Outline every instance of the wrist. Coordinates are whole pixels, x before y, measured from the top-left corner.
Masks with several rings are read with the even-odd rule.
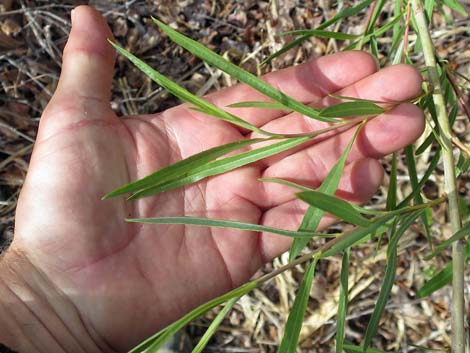
[[[76,309],[67,297],[53,286],[44,274],[35,267],[23,253],[12,246],[0,260],[0,319],[0,342],[21,353],[26,352],[101,352],[93,341],[84,326]]]

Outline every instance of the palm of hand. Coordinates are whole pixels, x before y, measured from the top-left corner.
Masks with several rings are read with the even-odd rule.
[[[163,116],[137,117],[119,120],[110,110],[91,120],[60,105],[43,118],[47,129],[62,116],[76,114],[77,122],[58,128],[52,127],[55,133],[37,142],[28,179],[22,194],[34,196],[22,198],[18,211],[18,219],[24,214],[38,217],[16,227],[19,238],[28,249],[33,249],[36,261],[47,264],[48,277],[56,279],[58,288],[66,288],[78,310],[88,317],[94,327],[112,342],[132,337],[129,327],[136,327],[138,339],[142,337],[142,327],[155,331],[157,320],[160,325],[185,312],[191,307],[246,280],[262,262],[258,249],[257,235],[217,236],[216,232],[201,228],[186,229],[182,226],[159,227],[157,232],[154,226],[125,223],[125,217],[143,217],[161,214],[176,215],[203,213],[220,203],[218,218],[242,219],[253,224],[259,221],[260,209],[249,202],[230,195],[230,190],[220,190],[216,180],[159,196],[129,203],[120,198],[103,201],[99,199],[107,192],[181,158],[180,154],[190,155],[218,143],[227,143],[241,137],[237,131],[225,124],[212,124],[209,130],[179,107],[164,115],[178,114],[178,123],[191,128],[188,132],[176,126],[171,132],[165,129]],[[139,325],[123,320],[121,329],[114,317],[118,311],[121,317],[137,317]],[[178,146],[171,135],[175,134],[183,142]],[[108,335],[105,327],[113,322],[112,333]],[[97,300],[100,308],[98,316],[96,310]]]
[[[125,217],[148,217],[162,215],[190,215],[237,220],[289,228],[295,228],[305,207],[292,200],[292,190],[281,187],[263,188],[257,180],[262,174],[307,180],[298,169],[300,163],[311,163],[312,147],[321,157],[315,165],[324,165],[324,170],[313,178],[312,185],[318,185],[328,168],[337,157],[338,151],[324,154],[334,145],[343,145],[349,141],[348,131],[336,137],[265,164],[260,163],[204,181],[189,187],[130,203],[121,198],[101,201],[101,197],[111,190],[200,151],[243,138],[243,133],[228,124],[204,117],[181,106],[158,115],[118,119],[111,110],[108,103],[112,56],[107,49],[89,47],[85,50],[78,29],[74,38],[74,31],[68,43],[69,57],[65,53],[63,74],[57,91],[43,117],[28,175],[17,211],[16,242],[30,256],[32,261],[74,305],[98,342],[122,349],[141,339],[196,305],[247,280],[264,261],[287,249],[289,241],[276,237],[246,232],[178,226],[158,226],[125,223]],[[363,145],[374,145],[366,151],[358,147],[353,153],[341,187],[350,200],[362,202],[371,196],[381,179],[381,168],[375,160],[367,159],[388,153],[412,141],[422,130],[422,118],[412,105],[398,106],[386,119],[379,120],[362,135]],[[283,116],[274,117],[272,112],[263,112],[264,120],[256,123],[276,132],[298,132],[323,125],[307,123],[301,116],[291,116],[288,124]],[[373,61],[358,53],[352,53],[350,58],[362,63],[356,72],[340,79],[341,83],[330,83],[329,90],[337,90],[373,73]],[[84,68],[80,79],[66,77],[72,73],[71,65],[79,65],[80,53],[88,64],[95,51],[101,52],[97,61],[108,80],[94,81],[95,67]],[[87,9],[80,13],[82,23],[89,22],[98,41],[110,36],[108,30],[96,14]],[[386,98],[398,100],[409,98],[419,92],[419,80],[409,67],[401,67],[410,75],[412,83],[404,82],[399,93]],[[253,91],[239,87],[211,96],[212,100],[223,104],[253,96]],[[318,101],[325,93],[325,86],[315,92],[292,84],[285,90],[295,92],[304,101]],[[384,120],[395,122],[394,128],[389,126],[390,142],[385,141],[385,147],[377,147],[372,136],[380,141]],[[273,81],[282,82],[289,76],[286,72],[273,77]],[[408,123],[406,134],[399,130],[405,118]],[[361,89],[373,91],[373,79]],[[391,72],[383,74],[380,79],[397,75]],[[358,86],[349,89],[359,95]],[[312,172],[304,166],[306,175]]]

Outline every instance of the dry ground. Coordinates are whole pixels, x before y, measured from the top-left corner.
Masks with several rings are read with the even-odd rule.
[[[230,78],[206,66],[189,54],[179,49],[159,33],[149,20],[150,15],[156,15],[166,22],[176,25],[179,30],[224,54],[228,58],[248,70],[259,74],[258,65],[263,58],[280,48],[284,40],[273,37],[276,32],[294,29],[312,28],[335,13],[338,6],[351,4],[355,1],[296,1],[290,0],[256,1],[252,0],[238,1],[193,0],[179,1],[122,0],[111,1],[97,0],[88,2],[103,12],[119,42],[165,74],[196,93],[202,94],[234,83]],[[41,113],[54,91],[60,71],[60,57],[70,27],[69,12],[82,1],[2,0],[0,5],[0,247],[6,247],[13,235],[14,213],[16,200],[28,168],[28,163]],[[426,278],[450,259],[446,254],[430,262],[423,261],[426,245],[420,224],[416,224],[402,240],[397,277],[390,300],[374,345],[385,350],[406,352],[419,351],[417,345],[444,351],[449,344],[449,291],[446,287],[425,300],[415,300],[415,294]],[[304,269],[299,267],[284,274],[242,299],[228,316],[207,348],[206,352],[275,352],[282,336],[283,326]],[[331,352],[334,346],[336,298],[340,265],[340,258],[321,262],[312,293],[299,352]],[[384,251],[375,252],[373,245],[364,245],[352,256],[351,293],[347,337],[350,341],[360,343],[375,303],[384,267]],[[142,75],[120,56],[117,63],[113,90],[112,107],[120,114],[155,113],[178,102]],[[451,65],[465,75],[470,75],[470,20],[450,13],[448,24],[442,16],[436,16],[435,40],[440,55],[448,59]],[[312,38],[301,47],[290,52],[263,69],[263,72],[299,63],[310,57],[341,50],[341,43]],[[431,231],[438,241],[450,235],[444,213],[438,207],[434,211],[435,225]],[[215,314],[211,313],[186,328],[191,341],[196,342]],[[365,13],[344,21],[337,29],[350,33],[360,33],[364,25]],[[442,179],[439,171],[427,184],[424,190],[425,195],[433,199],[441,191]],[[455,129],[463,142],[470,142],[468,119],[460,113]],[[406,194],[410,189],[404,163],[400,160],[399,195]],[[370,203],[370,207],[383,207],[386,184]],[[287,262],[287,257],[283,256],[264,268],[265,273]],[[469,176],[463,176],[460,193],[468,198]],[[432,152],[428,152],[419,157],[418,172],[423,170]],[[390,39],[384,38],[379,41],[380,52],[386,54]],[[468,101],[468,90],[463,89],[464,98]],[[388,158],[383,164],[388,168]],[[418,53],[413,56],[420,61]]]

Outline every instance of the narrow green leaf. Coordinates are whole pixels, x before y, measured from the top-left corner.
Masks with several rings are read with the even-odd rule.
[[[289,315],[286,325],[284,335],[278,350],[278,353],[295,353],[297,348],[297,344],[305,313],[307,306],[314,277],[316,265],[318,261],[317,255],[309,266],[305,274],[295,299],[293,307]]]
[[[370,319],[366,330],[363,347],[363,352],[365,352],[370,345],[378,329],[380,320],[383,313],[394,282],[397,263],[397,251],[398,241],[407,229],[408,229],[418,216],[422,214],[422,210],[418,210],[404,217],[403,218],[400,225],[395,233],[391,234],[390,241],[387,250],[387,264],[382,285],[379,294],[373,313]]]
[[[370,49],[371,53],[374,57],[378,59],[380,54],[379,51],[378,46],[377,39],[373,34],[370,39]]]
[[[262,66],[267,64],[277,57],[300,45],[305,41],[312,37],[309,34],[308,35],[304,35],[287,44],[282,48],[262,61],[260,64]]]
[[[152,18],[155,24],[177,44],[190,52],[197,57],[214,66],[226,73],[260,92],[265,95],[284,105],[288,109],[292,110],[318,120],[329,122],[334,122],[334,119],[321,117],[316,109],[303,104],[291,97],[281,92],[259,78],[235,65],[198,42],[191,39],[178,32],[157,19]]]
[[[284,179],[278,178],[260,178],[257,180],[264,182],[270,182],[288,186],[304,191],[316,191],[312,189],[296,183]]]
[[[216,159],[224,155],[252,144],[270,140],[268,139],[258,138],[256,139],[248,139],[222,145],[199,153],[175,163],[167,167],[161,169],[156,172],[136,181],[123,186],[105,195],[102,199],[106,199],[121,195],[128,193],[133,193],[156,184],[159,184],[182,177],[189,171],[194,168]]]
[[[408,102],[409,101],[394,101],[392,102],[384,101],[367,99],[340,95],[333,93],[331,93],[327,96],[337,99],[349,101],[364,102],[366,102],[378,104],[397,105]]]
[[[366,0],[361,2],[355,6],[351,7],[346,7],[337,13],[334,17],[318,26],[317,29],[318,30],[324,29],[337,22],[341,19],[344,18],[353,16],[357,14],[370,5],[374,0]]]
[[[223,173],[262,159],[297,146],[309,140],[309,137],[302,137],[300,138],[292,138],[253,150],[240,153],[236,155],[213,161],[192,169],[184,176],[167,181],[141,190],[132,195],[128,200],[133,200],[139,198],[148,196],[163,192],[194,183],[205,178]]]
[[[372,33],[380,14],[381,14],[383,8],[386,3],[386,0],[377,0],[375,3],[375,7],[374,7],[368,23],[366,29],[365,34],[369,34]]]
[[[320,111],[320,115],[327,117],[335,117],[342,118],[340,117],[361,116],[378,115],[384,113],[386,110],[376,104],[366,101],[353,101],[351,102],[345,102],[336,104],[325,108]]]
[[[347,222],[363,227],[368,227],[371,222],[360,214],[351,204],[344,200],[327,194],[316,191],[304,191],[306,192],[297,193],[296,196],[310,205],[310,206],[318,208],[325,212],[327,212]]]
[[[462,228],[449,238],[444,241],[435,247],[435,250],[429,255],[425,257],[425,260],[429,260],[433,258],[439,254],[453,243],[453,242],[458,241],[468,236],[470,231],[470,223],[466,223]]]
[[[451,282],[452,278],[452,263],[448,263],[445,268],[435,275],[422,286],[419,290],[416,295],[417,299],[420,299],[428,296],[446,285]]]
[[[414,156],[413,145],[408,145],[405,149],[405,155],[407,164],[408,172],[413,192],[416,190],[415,196],[415,200],[416,204],[423,204],[423,199],[419,187],[417,172]],[[430,223],[428,219],[424,213],[420,216],[424,227],[424,233],[430,247],[432,248],[432,245],[430,231]]]
[[[344,235],[330,241],[331,246],[326,250],[322,252],[321,257],[324,258],[328,257],[333,256],[358,243],[368,236],[376,234],[377,231],[383,229],[383,226],[393,221],[396,216],[392,214],[386,214],[373,222],[366,228],[359,228],[350,233]]]
[[[436,0],[424,0],[424,5],[425,11],[428,21],[432,23],[432,18],[434,9],[436,2]]]
[[[391,168],[391,170],[389,180],[389,184],[386,203],[386,209],[390,211],[395,209],[396,208],[397,200],[397,155],[395,151],[392,155]]]
[[[452,263],[448,263],[445,268],[440,271],[424,284],[418,291],[416,295],[416,299],[420,299],[430,295],[436,291],[440,289],[452,281]],[[470,253],[469,244],[467,240],[467,245],[465,249],[465,258],[467,261],[470,257]]]
[[[309,29],[305,30],[297,30],[280,33],[279,36],[294,35],[304,35],[315,36],[319,37],[335,39],[340,40],[348,40],[355,39],[359,36],[358,35],[352,34],[348,34],[340,32],[336,32],[321,30],[312,29]]]
[[[435,151],[435,155],[432,158],[428,165],[428,167],[423,176],[417,185],[409,195],[403,200],[400,203],[397,207],[397,209],[399,209],[409,204],[410,201],[416,197],[416,195],[420,193],[422,188],[431,175],[438,165],[440,159],[441,153],[441,149],[439,148]]]
[[[354,345],[350,343],[345,343],[344,346],[344,351],[347,353],[363,353],[365,349],[361,346]],[[387,353],[387,352],[377,349],[373,348],[369,348],[364,352],[368,353]]]
[[[393,26],[392,43],[392,47],[396,46],[398,41],[403,37],[400,35],[401,29],[401,23],[397,21]],[[399,16],[401,20],[403,14],[402,9],[402,5],[403,1],[401,0],[398,0],[394,1],[394,16],[397,17]]]
[[[316,191],[313,189],[284,179],[278,178],[260,178],[257,180],[264,182],[270,182],[288,186],[299,189],[299,190],[304,191]],[[385,213],[384,211],[369,209],[364,208],[359,205],[353,204],[349,204],[358,212],[362,214],[375,215],[382,215]]]
[[[155,334],[128,352],[129,353],[140,353],[144,351],[147,353],[156,353],[161,346],[178,331],[192,321],[208,311],[219,305],[224,303],[233,298],[237,298],[242,296],[255,288],[259,284],[255,281],[251,281],[223,295],[209,301],[201,305],[185,315],[181,318]]]
[[[336,163],[326,177],[317,191],[333,196],[337,189],[347,158],[347,157],[360,130],[364,124],[360,124],[351,140]],[[300,225],[299,230],[308,231],[315,231],[317,228],[324,213],[323,211],[317,208],[309,207],[306,212]],[[295,258],[308,243],[309,239],[294,239],[290,251],[289,257],[291,262]]]
[[[456,0],[442,0],[442,1],[446,6],[455,11],[456,11],[465,16],[466,16],[470,15],[468,13],[462,5]]]
[[[324,22],[318,26],[315,30],[318,31],[323,30],[333,24],[345,17],[353,16],[358,13],[371,4],[373,0],[366,0],[353,7],[349,7],[345,8],[337,13],[334,17],[329,20]],[[279,56],[302,43],[312,37],[312,34],[306,34],[302,36],[289,43],[278,51],[271,55],[262,62],[261,65],[265,65],[271,61],[275,58]]]
[[[399,23],[403,16],[403,12],[393,18],[388,22],[387,23],[370,34],[366,35],[361,39],[352,43],[345,48],[343,51],[355,49],[358,44],[361,40],[363,45],[368,43],[373,37],[379,37],[386,32]],[[401,25],[402,33],[404,28],[403,26],[402,26]]]
[[[341,272],[340,277],[340,286],[339,299],[337,319],[336,328],[336,353],[343,353],[345,336],[346,319],[348,306],[348,298],[349,290],[348,286],[349,276],[349,264],[350,250],[348,247],[344,252],[342,260]]]
[[[228,105],[228,107],[235,108],[258,108],[269,109],[280,110],[284,110],[287,108],[282,104],[277,102],[263,101],[246,101],[244,102],[240,102]]]
[[[229,113],[218,107],[208,102],[201,98],[194,95],[168,78],[152,68],[144,62],[132,54],[111,41],[108,42],[120,53],[130,60],[133,64],[154,81],[175,96],[183,101],[188,102],[193,104],[201,110],[209,115],[214,116],[233,124],[264,135],[272,136],[273,135],[262,130],[234,115]]]
[[[240,297],[236,297],[229,300],[215,318],[210,325],[196,346],[192,351],[192,353],[201,353],[211,338],[214,334],[221,323],[227,314],[232,308],[236,302],[240,299]]]
[[[237,229],[241,230],[257,232],[266,232],[296,238],[326,237],[330,237],[331,234],[318,233],[299,231],[292,231],[249,223],[227,220],[206,218],[185,216],[181,216],[179,217],[166,217],[146,218],[126,219],[127,222],[154,224],[176,224],[200,226]]]
[[[470,157],[464,157],[466,156],[462,153],[461,153],[457,164],[456,171],[457,177],[460,177],[462,174],[467,172],[470,167]]]
[[[415,154],[418,155],[422,154],[433,142],[437,140],[438,143],[442,146],[444,146],[444,143],[443,143],[438,130],[437,130],[429,124],[431,128],[431,132],[429,135],[421,145],[416,149]],[[455,121],[458,111],[458,105],[454,105],[456,106],[453,106],[449,114],[449,118],[450,122],[451,122]],[[431,112],[431,106],[431,104],[429,107]],[[433,105],[432,105],[433,108],[435,106]]]

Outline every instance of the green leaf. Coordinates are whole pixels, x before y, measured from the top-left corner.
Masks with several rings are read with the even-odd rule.
[[[316,191],[313,189],[284,179],[278,178],[260,178],[257,180],[264,182],[270,182],[288,186],[299,189],[299,190],[304,191]],[[358,212],[362,214],[375,215],[382,215],[385,213],[384,211],[369,209],[364,208],[359,205],[353,204],[349,204]]]
[[[236,302],[240,299],[240,297],[236,297],[229,300],[215,318],[210,325],[196,346],[192,351],[192,353],[201,353],[211,338],[214,334],[221,323],[227,314],[232,308]]]
[[[128,200],[133,200],[139,198],[148,196],[163,192],[194,183],[204,178],[224,173],[237,168],[292,148],[302,144],[310,139],[307,137],[302,137],[300,138],[292,138],[253,150],[240,153],[236,155],[213,161],[194,168],[188,171],[184,176],[167,181],[141,190],[132,195]]]
[[[326,177],[317,191],[333,196],[336,191],[349,153],[360,130],[364,124],[360,124],[351,140],[336,163]],[[315,231],[317,228],[324,213],[323,211],[317,208],[309,207],[306,212],[300,225],[299,230],[308,231]],[[291,262],[308,243],[309,239],[295,239],[292,244],[289,256]]]
[[[346,201],[336,197],[316,191],[307,191],[296,194],[296,196],[310,205],[310,206],[318,208],[325,212],[327,212],[347,222],[363,227],[368,227],[371,222],[360,214],[351,204]]]
[[[288,186],[304,191],[315,191],[312,189],[299,184],[283,179],[279,178],[260,178],[257,180],[264,182],[270,182]]]
[[[366,102],[378,104],[397,105],[404,103],[406,103],[409,101],[395,101],[391,102],[376,100],[367,99],[340,95],[335,93],[331,93],[327,96],[337,99],[349,101]]]
[[[226,302],[231,299],[240,297],[252,290],[259,284],[255,281],[251,281],[223,295],[209,301],[201,305],[185,315],[181,318],[147,339],[131,350],[127,353],[140,353],[144,351],[147,353],[156,353],[159,348],[178,331],[189,323],[203,314],[217,306]]]
[[[145,188],[158,184],[164,183],[181,177],[185,175],[194,168],[216,159],[224,155],[252,144],[270,140],[269,139],[257,138],[255,139],[248,139],[222,145],[199,153],[161,169],[156,172],[136,181],[123,186],[105,195],[102,199],[106,199],[121,195],[128,193],[133,193]]]
[[[297,231],[292,231],[249,223],[227,220],[206,218],[185,216],[178,217],[164,217],[146,218],[126,219],[127,222],[154,224],[178,224],[199,226],[236,229],[257,232],[266,232],[296,238],[327,237],[331,236],[331,235],[320,233]]]
[[[316,109],[303,104],[291,97],[281,92],[259,78],[235,65],[198,42],[191,39],[178,32],[157,19],[152,18],[155,24],[176,43],[207,63],[216,67],[226,73],[260,92],[266,96],[284,105],[288,109],[292,110],[318,120],[329,122],[333,122],[336,120],[327,118],[321,117]]]
[[[367,43],[373,38],[379,37],[383,34],[389,30],[394,26],[397,25],[403,16],[403,12],[393,18],[383,26],[377,29],[373,32],[370,34],[366,35],[361,39],[347,46],[343,51],[355,49],[359,42],[361,41],[363,45]],[[403,29],[405,27],[401,27],[403,31]]]
[[[343,18],[353,16],[358,13],[371,4],[375,0],[366,0],[353,7],[349,7],[345,8],[337,13],[334,17],[329,20],[324,22],[318,26],[315,30],[318,31],[322,30],[337,22]],[[265,65],[271,61],[275,58],[279,56],[302,43],[306,40],[313,36],[312,34],[306,34],[296,39],[293,42],[289,43],[278,51],[271,55],[269,57],[262,61],[261,65]]]
[[[111,41],[109,41],[114,48],[128,59],[138,68],[149,77],[158,84],[163,87],[175,96],[183,101],[191,103],[207,114],[218,118],[233,124],[247,129],[251,131],[270,136],[273,135],[252,125],[238,117],[208,102],[201,98],[194,95],[168,78],[152,68],[141,60],[132,54]]]
[[[426,297],[448,284],[452,279],[452,263],[448,263],[445,268],[435,275],[422,286],[419,290],[416,295],[417,299],[420,299]]]
[[[352,34],[348,34],[340,32],[335,32],[322,30],[312,29],[309,29],[305,30],[297,30],[280,33],[279,36],[292,35],[304,35],[315,36],[319,37],[335,39],[340,40],[348,40],[355,39],[359,36],[358,35]]]
[[[344,346],[344,351],[347,353],[362,353],[364,352],[364,348],[361,346],[354,345],[350,343],[345,343]],[[388,353],[386,352],[378,349],[372,348],[368,348],[366,351],[366,353]]]
[[[310,36],[312,35],[304,35],[300,37],[289,43],[279,50],[262,61],[260,64],[262,66],[267,64],[277,57],[292,49],[298,46],[306,40],[312,37]]]
[[[408,172],[413,192],[416,190],[415,196],[415,200],[416,204],[423,204],[423,199],[421,195],[418,179],[416,166],[414,158],[413,145],[408,145],[405,149],[405,155],[407,163]],[[428,219],[424,213],[420,216],[424,227],[424,233],[430,247],[432,248],[432,245],[430,231],[430,223]]]
[[[403,200],[400,203],[397,207],[397,209],[399,209],[405,206],[420,193],[423,186],[436,168],[439,162],[441,154],[441,149],[439,148],[435,151],[435,155],[432,158],[428,165],[428,167],[423,176],[416,187],[417,188],[413,188],[413,191]]]
[[[287,108],[282,104],[277,102],[263,101],[246,101],[244,102],[240,102],[228,105],[228,107],[235,108],[258,108],[269,109],[280,110],[284,110]]]
[[[283,338],[278,350],[278,353],[295,353],[297,348],[297,344],[305,313],[307,306],[314,277],[316,265],[318,261],[318,257],[315,257],[313,262],[309,266],[305,274],[295,299],[294,304],[287,321]]]
[[[434,251],[429,255],[425,257],[425,260],[429,260],[433,258],[439,254],[445,249],[450,246],[453,242],[458,241],[468,236],[469,235],[470,227],[470,223],[466,223],[462,228],[449,238],[438,245],[436,246]]]
[[[456,168],[457,175],[455,176],[459,177],[464,173],[466,173],[470,167],[470,159],[468,156],[467,159],[463,153],[461,153],[459,157],[459,159]]]
[[[397,251],[398,241],[407,229],[408,229],[418,216],[422,214],[422,210],[418,210],[404,217],[399,228],[391,235],[389,244],[387,250],[387,264],[382,285],[379,294],[373,313],[370,319],[366,330],[363,347],[363,353],[369,347],[378,329],[381,317],[383,313],[394,282],[397,263]]]
[[[349,273],[349,264],[350,250],[348,247],[344,252],[342,260],[341,272],[340,277],[340,288],[338,310],[336,328],[336,353],[343,353],[345,336],[346,317],[347,315],[348,301],[349,287],[348,289]]]
[[[393,221],[396,216],[388,213],[373,222],[366,228],[360,228],[348,233],[334,239],[329,242],[329,248],[323,251],[322,252],[321,257],[324,258],[335,255],[341,252],[357,243],[361,242],[365,237],[376,234],[377,231],[383,229],[383,226]]]
[[[386,209],[390,211],[395,209],[396,208],[397,200],[397,155],[395,151],[392,155],[391,167],[391,171],[389,179],[389,184],[386,203]]]
[[[334,17],[329,20],[324,22],[320,25],[317,28],[317,30],[323,29],[328,27],[333,24],[334,24],[343,18],[353,16],[357,14],[370,5],[374,0],[365,0],[353,7],[346,7],[337,13]]]
[[[365,101],[353,101],[351,102],[345,102],[336,104],[325,108],[320,111],[320,115],[327,117],[335,117],[342,118],[340,117],[361,116],[365,116],[382,114],[385,110],[376,104],[371,102]]]
[[[444,146],[444,143],[443,143],[438,130],[437,130],[429,124],[431,128],[431,132],[422,144],[416,149],[415,154],[418,155],[422,154],[434,141],[436,141],[442,146]],[[456,105],[454,106],[453,106],[449,114],[449,119],[452,123],[455,119],[459,110],[457,105]],[[430,111],[432,115],[434,110],[434,114],[436,114],[434,108],[435,110],[434,104],[428,106],[428,107]]]
[[[442,1],[445,5],[453,10],[458,12],[465,16],[466,16],[470,15],[468,13],[462,5],[456,0],[442,0]]]
[[[427,18],[429,22],[431,22],[435,5],[436,4],[436,0],[424,0],[424,6]]]
[[[401,34],[401,30],[403,27],[399,21],[397,21],[393,26],[392,43],[392,47],[395,47],[400,39],[402,38]],[[400,0],[396,0],[398,1],[394,1],[394,14],[395,18],[399,17],[401,20],[403,14],[402,9],[402,1]]]
[[[378,0],[375,2],[375,6],[369,19],[365,33],[366,34],[373,32],[373,29],[376,23],[378,18],[381,13],[384,6],[386,2],[386,0]]]

